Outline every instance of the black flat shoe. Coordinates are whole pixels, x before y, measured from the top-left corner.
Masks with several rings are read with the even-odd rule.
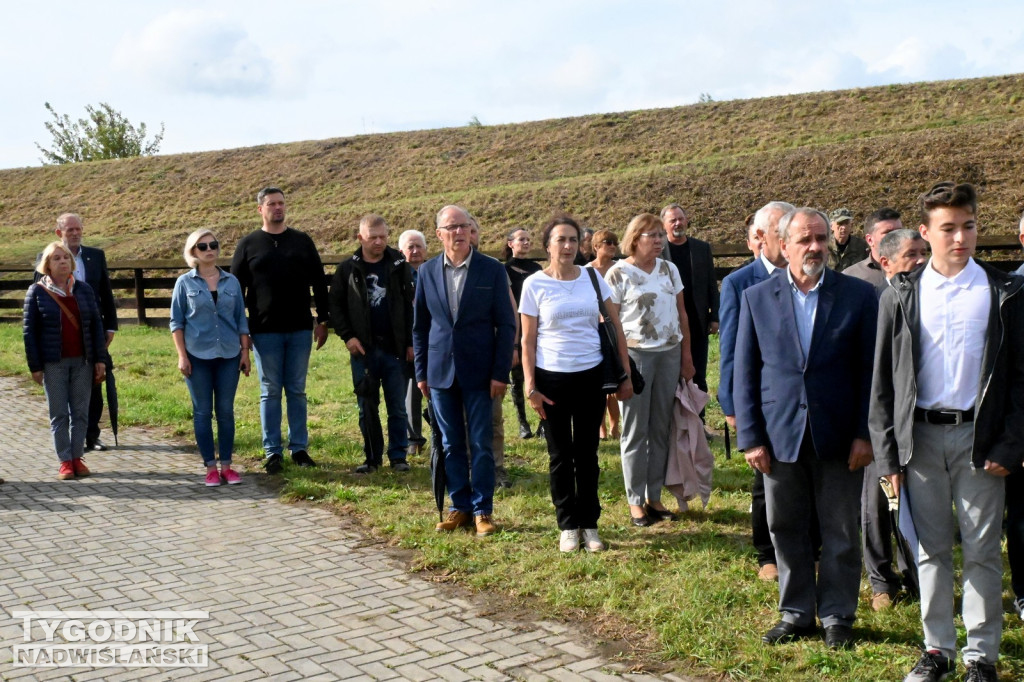
[[[644,508],[646,515],[654,521],[658,521],[662,520],[673,521],[677,521],[677,515],[669,510],[659,510],[652,507],[647,503]]]
[[[779,621],[776,625],[763,635],[761,639],[762,643],[769,645],[791,642],[798,639],[815,635],[818,629],[813,625],[809,626],[801,626],[785,621]]]
[[[632,525],[639,527],[646,527],[651,525],[651,519],[646,515],[639,517],[631,517]]]

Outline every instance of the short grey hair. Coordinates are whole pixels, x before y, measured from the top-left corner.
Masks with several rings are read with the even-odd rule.
[[[879,242],[878,250],[880,258],[885,258],[890,260],[897,256],[904,241],[913,241],[924,240],[918,231],[904,228],[888,232]]]
[[[785,243],[788,238],[788,230],[791,223],[794,218],[800,215],[819,217],[823,222],[827,231],[830,225],[827,215],[820,210],[810,207],[794,208],[781,217],[778,224],[778,233],[780,241]]]
[[[677,203],[670,203],[661,209],[659,216],[660,220],[664,221],[666,215],[670,210],[677,209],[681,211],[685,217],[689,218],[687,211],[682,206]]]
[[[762,207],[754,214],[753,222],[754,228],[763,232],[767,232],[770,226],[770,218],[771,214],[780,211],[784,214],[794,210],[795,207],[791,204],[783,201],[774,200],[769,202]]]
[[[399,250],[403,250],[408,241],[417,237],[423,244],[424,248],[426,248],[426,237],[420,230],[410,229],[401,233],[398,240],[398,246]]]
[[[183,251],[183,256],[185,261],[190,268],[196,268],[199,261],[193,253],[195,247],[199,240],[208,235],[213,236],[216,241],[216,237],[210,229],[202,228],[193,232],[187,237]]]
[[[467,218],[469,222],[475,222],[475,220],[469,212],[469,211],[462,207],[461,206],[452,204],[453,205],[446,205],[438,211],[435,221],[435,226],[440,230],[442,217],[445,212],[452,210],[457,210],[463,213]]]
[[[56,228],[63,230],[68,220],[73,218],[78,220],[79,224],[84,224],[84,222],[79,214],[71,212],[65,212],[56,219]]]

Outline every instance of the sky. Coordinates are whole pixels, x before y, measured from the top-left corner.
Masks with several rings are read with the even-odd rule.
[[[85,106],[107,102],[134,123],[146,123],[151,132],[165,126],[162,155],[373,133],[463,126],[475,118],[485,125],[691,104],[706,96],[720,100],[1024,72],[1024,2],[764,0],[670,1],[664,0],[294,0],[290,2],[215,0],[52,1],[11,3],[5,12],[5,33],[0,49],[8,95],[0,111],[0,169],[41,165],[37,144],[51,147],[44,102],[75,119],[85,116]]]

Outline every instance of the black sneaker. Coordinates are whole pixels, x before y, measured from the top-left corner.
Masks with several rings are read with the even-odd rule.
[[[998,677],[995,665],[982,660],[967,661],[967,670],[965,678],[965,682],[998,682]]]
[[[264,468],[267,474],[272,475],[279,474],[283,468],[283,456],[279,453],[275,453],[270,455],[265,459]]]
[[[291,457],[293,462],[300,467],[309,468],[315,467],[316,465],[305,450],[292,452]]]
[[[393,470],[397,472],[407,472],[410,470],[410,466],[407,461],[403,460],[396,461],[392,461],[390,465]]]
[[[368,474],[376,472],[377,466],[368,463],[364,463],[356,467],[355,473],[360,474]]]
[[[917,663],[904,679],[904,682],[940,682],[950,677],[955,671],[955,664],[948,658],[936,650],[924,651]]]

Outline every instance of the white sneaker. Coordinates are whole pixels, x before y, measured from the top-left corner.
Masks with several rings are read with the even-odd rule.
[[[560,552],[567,553],[578,551],[580,544],[579,530],[575,529],[561,531],[559,546]]]
[[[599,537],[597,529],[593,528],[594,529],[582,529],[582,538],[584,549],[588,552],[595,552],[604,551],[606,547]]]

